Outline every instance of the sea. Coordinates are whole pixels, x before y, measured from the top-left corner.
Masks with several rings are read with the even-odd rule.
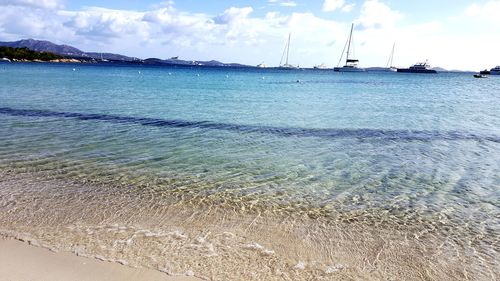
[[[0,236],[26,241],[33,245],[132,266],[151,268],[173,275],[193,275],[205,280],[497,280],[500,276],[500,76],[477,80],[467,73],[409,74],[387,72],[339,73],[328,70],[292,70],[219,67],[170,67],[111,64],[0,63]]]

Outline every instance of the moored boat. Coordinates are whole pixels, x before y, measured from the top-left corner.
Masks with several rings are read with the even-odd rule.
[[[280,61],[279,68],[284,69],[296,69],[300,67],[292,65],[289,62],[289,53],[291,37],[291,33],[290,33],[284,50]],[[286,59],[283,64],[283,60],[286,56]]]
[[[392,72],[396,72],[397,70],[397,68],[393,66],[393,60],[395,48],[395,44],[394,42],[391,53],[390,54],[389,59],[386,65],[386,67],[381,69],[380,71]]]
[[[326,65],[323,63],[319,64],[321,65],[317,65],[312,68],[316,69],[328,69],[327,65]]]
[[[479,72],[479,74],[484,75],[500,75],[500,66],[495,66],[497,67],[492,68],[489,70],[486,69]]]
[[[497,66],[491,69],[490,70],[490,75],[500,75],[500,66]]]
[[[437,71],[433,69],[430,69],[430,65],[427,62],[417,63],[413,65],[408,68],[397,68],[397,72],[410,73],[426,73],[433,74],[437,73]]]
[[[482,74],[474,74],[473,77],[476,78],[486,78],[488,77]]]
[[[358,67],[359,60],[349,57],[353,54],[352,47],[353,49],[352,38],[353,28],[354,24],[352,24],[351,27],[350,33],[348,39],[347,43],[346,41],[347,47],[346,58],[345,65],[341,67],[340,66],[334,67],[334,71],[339,72],[363,72],[366,70]],[[338,64],[339,66],[344,54],[345,46]]]

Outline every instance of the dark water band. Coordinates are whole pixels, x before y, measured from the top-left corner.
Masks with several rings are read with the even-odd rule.
[[[253,133],[272,134],[281,136],[298,137],[342,138],[357,138],[361,139],[372,138],[377,138],[387,140],[419,140],[423,141],[442,140],[465,140],[488,141],[500,143],[500,137],[493,135],[486,135],[457,131],[414,130],[395,130],[373,129],[325,129],[282,127],[222,123],[207,121],[192,121],[169,119],[152,118],[119,116],[115,115],[50,111],[46,110],[26,109],[17,109],[5,107],[0,107],[0,114],[15,116],[34,117],[48,117],[71,118],[80,120],[91,121],[91,120],[133,124],[147,126],[181,128],[192,128],[222,130],[245,133]]]

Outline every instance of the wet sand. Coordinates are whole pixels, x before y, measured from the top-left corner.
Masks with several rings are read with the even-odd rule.
[[[128,281],[137,280],[160,281],[195,281],[200,279],[194,277],[184,276],[169,276],[166,274],[155,270],[140,268],[134,268],[119,264],[82,257],[76,255],[71,253],[61,252],[56,253],[40,247],[36,247],[20,241],[11,239],[0,239],[0,281],[44,281],[48,280],[55,281],[65,281],[69,280],[78,281]]]

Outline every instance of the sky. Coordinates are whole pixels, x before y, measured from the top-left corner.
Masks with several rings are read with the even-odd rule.
[[[262,63],[271,66],[278,66],[289,33],[291,33],[290,64],[309,67],[323,63],[330,67],[337,66],[348,36],[350,25],[354,24],[353,44],[355,58],[360,60],[360,67],[386,66],[392,47],[395,42],[394,66],[406,67],[417,62],[428,60],[431,65],[448,69],[471,70],[475,71],[500,65],[500,0],[252,0],[173,0],[167,1],[155,0],[0,0],[0,41],[10,41],[29,38],[51,41],[58,44],[67,44],[85,51],[110,52],[142,58],[167,58],[175,56],[188,60],[215,60],[255,65]]]

